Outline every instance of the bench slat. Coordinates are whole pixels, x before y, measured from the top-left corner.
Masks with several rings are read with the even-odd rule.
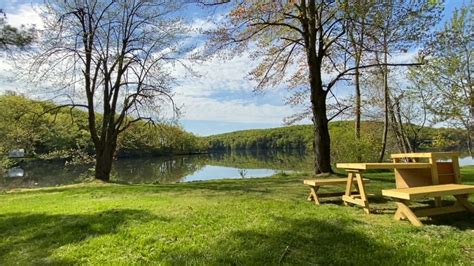
[[[474,193],[474,186],[469,185],[457,184],[445,184],[441,185],[423,186],[417,187],[396,189],[382,190],[382,195],[389,197],[402,199],[409,200],[420,198],[432,197],[436,197],[450,195],[458,195]]]
[[[422,169],[426,168],[427,169],[431,168],[431,164],[429,163],[338,163],[335,167],[350,170],[358,170],[381,169]]]
[[[304,184],[306,185],[315,186],[334,185],[343,185],[347,183],[347,178],[330,178],[326,179],[310,179],[304,180]],[[369,180],[368,179],[364,179],[364,182],[369,182]]]

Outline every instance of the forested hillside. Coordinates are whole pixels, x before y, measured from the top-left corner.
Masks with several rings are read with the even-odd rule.
[[[209,149],[212,151],[227,151],[268,149],[277,150],[292,150],[296,149],[308,152],[312,150],[312,125],[297,125],[292,126],[268,129],[246,130],[210,136],[204,139],[209,143]],[[354,123],[351,121],[338,121],[330,123],[331,143],[333,148],[332,153],[336,160],[343,158],[346,160],[356,160],[359,158],[366,161],[375,161],[380,151],[383,126],[382,122],[362,122],[361,133],[361,141],[356,141],[354,137]],[[432,128],[428,127],[422,128],[418,126],[410,125],[406,126],[412,130],[409,139],[416,151],[466,151],[465,137],[466,133],[462,130],[447,128]],[[389,136],[387,153],[398,152],[396,141],[394,136]]]
[[[94,153],[87,122],[87,114],[82,111],[65,108],[58,109],[53,102],[36,101],[17,95],[11,94],[0,96],[0,151],[3,156],[11,149],[26,149],[27,156],[46,159],[67,159],[88,160],[87,156]],[[118,151],[116,156],[134,156],[193,153],[206,150],[206,146],[199,138],[175,125],[161,124],[155,126],[143,123],[136,123],[131,126],[121,137],[118,141]],[[102,118],[98,115],[99,123]]]

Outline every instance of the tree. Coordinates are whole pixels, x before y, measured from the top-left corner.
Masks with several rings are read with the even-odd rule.
[[[382,139],[382,146],[379,157],[379,161],[383,160],[385,153],[389,127],[392,126],[392,130],[397,136],[398,142],[403,152],[408,152],[409,148],[403,137],[399,134],[401,125],[397,123],[397,116],[394,110],[397,104],[392,98],[389,83],[390,71],[387,64],[390,56],[396,53],[406,52],[411,48],[420,44],[424,37],[430,32],[430,28],[434,26],[439,20],[442,9],[442,1],[412,1],[408,0],[400,1],[396,1],[390,0],[374,6],[374,13],[370,34],[370,39],[373,43],[373,61],[379,64],[379,74],[382,80],[384,113],[384,127]]]
[[[0,8],[0,50],[4,50],[8,49],[12,47],[16,47],[23,48],[32,43],[35,37],[35,27],[30,27],[22,26],[21,28],[17,28],[10,25],[7,22],[6,14]]]
[[[245,50],[250,51],[253,57],[261,59],[259,64],[249,75],[258,82],[257,89],[272,87],[284,82],[297,91],[290,101],[296,103],[306,102],[306,95],[309,94],[310,109],[308,113],[312,118],[314,127],[313,140],[315,160],[314,173],[332,173],[330,151],[330,137],[327,123],[345,109],[335,111],[334,115],[329,115],[327,100],[335,95],[332,91],[337,83],[348,75],[355,75],[355,70],[383,65],[390,66],[399,64],[379,63],[364,65],[357,67],[350,65],[349,57],[345,51],[348,44],[345,40],[347,25],[351,18],[346,11],[350,6],[350,1],[261,1],[243,0],[236,3],[227,20],[216,30],[210,32],[211,39],[210,46],[211,51],[225,49],[232,55],[239,54]]]
[[[347,11],[350,18],[347,28],[347,36],[350,46],[348,50],[353,58],[355,67],[354,76],[355,101],[354,105],[355,125],[355,139],[359,142],[361,135],[361,82],[360,78],[361,72],[359,68],[362,62],[364,56],[368,49],[366,39],[371,27],[370,21],[373,14],[374,3],[370,3],[367,1],[355,1],[352,5],[348,6]]]
[[[131,125],[142,120],[153,122],[163,116],[162,109],[169,106],[177,113],[170,90],[171,78],[165,64],[179,56],[180,42],[184,28],[173,12],[179,9],[181,5],[168,1],[135,0],[49,0],[45,2],[45,28],[40,45],[40,53],[34,55],[29,74],[37,82],[45,82],[48,87],[52,87],[67,103],[58,107],[85,108],[88,114],[88,126],[96,154],[95,177],[105,181],[109,181],[112,162],[116,151],[118,137]],[[101,118],[97,117],[97,113],[101,113]]]
[[[420,59],[427,62],[423,68],[417,69],[412,69],[409,74],[409,78],[413,83],[415,87],[425,90],[425,95],[428,95],[428,108],[435,116],[435,122],[448,123],[457,127],[464,128],[467,132],[467,145],[471,156],[473,152],[474,112],[474,82],[473,73],[474,65],[473,61],[474,55],[474,8],[470,6],[455,11],[450,21],[446,23],[444,28],[435,34],[429,42]]]

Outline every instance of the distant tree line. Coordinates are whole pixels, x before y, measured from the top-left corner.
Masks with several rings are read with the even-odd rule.
[[[311,129],[307,126],[290,126],[292,127],[270,129],[266,130],[246,130],[212,136],[207,138],[210,150],[216,151],[247,150],[307,150],[312,140],[311,135]]]
[[[268,129],[248,130],[233,132],[206,137],[205,139],[209,144],[209,150],[214,152],[218,151],[235,152],[244,151],[273,150],[311,152],[313,147],[312,142],[312,129],[311,125],[298,125],[285,127]],[[333,136],[331,144],[333,147],[332,152],[333,162],[348,161],[378,161],[379,137],[383,130],[383,122],[376,122],[362,121],[362,133],[359,141],[353,141],[354,124],[350,121],[336,121],[329,124],[329,129],[332,136]],[[408,135],[408,140],[416,151],[469,151],[465,141],[467,133],[465,130],[449,128],[440,128],[422,127],[418,126],[419,131]],[[387,152],[398,152],[397,139],[393,134],[389,134],[387,141]]]

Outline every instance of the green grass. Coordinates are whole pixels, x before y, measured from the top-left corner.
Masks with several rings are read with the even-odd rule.
[[[471,264],[474,259],[474,220],[472,214],[459,214],[432,220],[425,220],[427,226],[420,228],[412,226],[407,222],[398,222],[391,219],[396,206],[380,196],[380,189],[394,187],[392,173],[373,173],[367,176],[374,181],[368,185],[369,192],[376,194],[370,200],[377,213],[366,216],[360,208],[343,206],[338,200],[325,200],[326,204],[318,207],[306,201],[307,189],[302,183],[305,174],[286,175],[282,174],[269,178],[237,180],[226,180],[168,185],[126,185],[93,183],[46,189],[8,192],[0,195],[0,265],[19,264],[127,264],[131,263],[194,264],[399,264]],[[474,184],[474,167],[462,169],[465,182]]]

